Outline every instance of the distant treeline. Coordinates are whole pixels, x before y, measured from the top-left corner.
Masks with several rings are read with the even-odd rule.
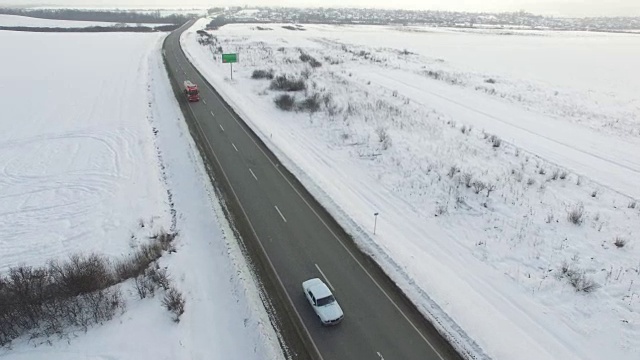
[[[22,9],[0,8],[0,14],[17,15],[32,17],[37,18],[62,20],[87,21],[125,23],[153,23],[176,24],[183,24],[191,18],[185,15],[173,14],[164,16],[158,11],[148,13],[144,13],[125,11],[106,11],[88,10],[66,9]]]
[[[107,27],[95,26],[76,28],[66,28],[44,27],[16,27],[0,26],[0,31],[4,30],[9,31],[38,32],[145,32],[164,31],[168,32],[176,29],[180,26],[176,24],[177,25],[165,25],[152,27],[144,26]]]
[[[296,19],[295,23],[300,24],[320,24],[343,25],[389,25],[398,24],[407,25],[407,21],[399,19],[386,20],[382,19],[377,19],[358,21],[347,19],[323,20],[318,20],[306,18]],[[282,22],[285,23],[292,22],[289,20],[281,21],[265,19],[246,19],[226,18],[223,14],[213,19],[205,28],[209,30],[215,30],[227,24],[266,24]]]
[[[218,28],[223,26],[226,24],[230,23],[223,15],[219,15],[211,21],[210,22],[206,27],[208,29],[218,29]]]

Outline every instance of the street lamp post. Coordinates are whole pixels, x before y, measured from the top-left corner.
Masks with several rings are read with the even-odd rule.
[[[380,214],[377,212],[375,213],[374,214],[374,229],[373,233],[374,235],[376,234],[377,218],[377,216]]]

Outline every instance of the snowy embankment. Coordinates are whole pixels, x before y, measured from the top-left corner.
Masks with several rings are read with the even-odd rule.
[[[127,309],[112,320],[86,330],[66,329],[59,337],[24,336],[13,341],[10,347],[0,348],[0,357],[7,360],[46,359],[238,359],[276,359],[282,357],[277,340],[241,252],[223,215],[171,88],[161,56],[162,41],[167,34],[54,34],[0,32],[3,51],[13,55],[1,59],[0,74],[0,193],[0,274],[17,265],[41,266],[52,260],[64,260],[71,254],[102,254],[117,261],[150,241],[149,237],[161,230],[178,232],[174,244],[177,252],[164,254],[157,265],[167,270],[171,283],[186,297],[186,309],[178,324],[160,304],[165,291],[157,288],[155,296],[140,300],[131,279],[119,286]]]
[[[182,36],[182,46],[191,60],[284,163],[352,234],[363,250],[371,254],[422,310],[470,353],[497,359],[637,359],[640,354],[640,298],[638,294],[640,213],[637,179],[640,174],[640,149],[638,80],[627,81],[640,57],[639,38],[631,35],[537,32],[542,36],[508,36],[491,33],[464,33],[438,29],[358,26],[227,25],[211,33],[214,37],[211,47],[198,44],[196,30],[203,28],[207,20],[201,20]],[[293,112],[278,110],[273,101],[286,93],[273,89],[270,80],[252,78],[254,70],[264,70],[263,77],[283,75],[306,82],[306,90],[288,93],[294,96]],[[240,62],[234,65],[233,81],[229,79],[229,66],[220,62],[220,52],[238,52]],[[374,212],[380,212],[375,236],[372,231]]]

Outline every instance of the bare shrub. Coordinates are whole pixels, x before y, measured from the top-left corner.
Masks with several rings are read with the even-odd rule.
[[[559,176],[559,177],[561,180],[565,180],[567,178],[568,174],[568,172],[566,171],[562,171]]]
[[[180,322],[180,316],[184,313],[185,305],[185,300],[182,294],[174,287],[170,287],[163,299],[162,303],[174,316],[173,320],[176,322]]]
[[[487,186],[484,182],[477,180],[478,181],[473,181],[472,186],[474,190],[475,193],[478,194],[486,188]]]
[[[487,193],[487,197],[489,197],[491,193],[492,192],[496,190],[497,186],[496,184],[490,183],[486,186]]]
[[[301,76],[303,79],[308,80],[311,76],[312,73],[310,69],[309,68],[305,68],[305,69],[301,71]]]
[[[549,224],[549,223],[553,222],[554,218],[554,215],[551,213],[549,213],[546,218],[545,221],[545,222]]]
[[[446,204],[440,204],[436,206],[435,211],[435,216],[440,216],[445,214],[448,212],[448,208]]]
[[[455,166],[451,166],[447,174],[447,175],[449,178],[453,178],[454,175],[460,172],[460,168],[454,165]]]
[[[150,281],[157,285],[165,290],[168,290],[170,286],[170,281],[166,269],[163,269],[151,267],[147,271],[146,275]]]
[[[466,125],[463,125],[460,130],[462,134],[467,134],[467,129]]]
[[[489,79],[485,79],[484,83],[485,81],[485,83],[494,84],[496,83],[496,80],[492,78],[487,78]]]
[[[331,107],[333,103],[333,97],[331,93],[326,93],[322,96],[322,100],[324,104],[325,108],[327,108],[327,109]]]
[[[121,281],[136,277],[143,274],[150,264],[160,258],[163,251],[171,252],[175,252],[173,241],[177,235],[176,233],[171,233],[164,231],[160,231],[151,237],[151,242],[143,245],[133,254],[115,263],[115,271],[117,278]]]
[[[593,279],[587,276],[584,272],[580,272],[571,270],[568,271],[567,277],[570,283],[574,288],[578,292],[582,292],[589,293],[594,291],[599,288],[599,284],[598,286]]]
[[[151,239],[155,240],[160,246],[162,250],[166,251],[170,253],[175,252],[175,248],[174,247],[173,242],[177,235],[177,233],[173,232],[172,233],[161,230],[152,236]]]
[[[513,176],[516,181],[516,182],[521,183],[523,180],[523,173],[517,170],[513,172]]]
[[[391,138],[386,129],[386,128],[382,127],[378,127],[376,130],[376,134],[378,135],[378,139],[382,146],[382,150],[386,150],[390,148],[392,144],[392,142]]]
[[[158,241],[151,241],[151,242],[144,244],[140,246],[139,253],[148,261],[147,265],[156,260],[161,256],[164,249],[162,243]]]
[[[300,59],[303,62],[305,62],[309,64],[312,68],[316,68],[321,66],[323,64],[307,53],[301,52]]]
[[[266,79],[271,80],[274,78],[274,74],[273,70],[254,70],[251,77],[253,79]]]
[[[313,68],[317,68],[322,66],[322,63],[314,58],[313,58],[309,61],[309,65]]]
[[[614,241],[614,245],[618,248],[622,248],[623,247],[627,244],[627,240],[619,236],[617,236]]]
[[[296,78],[290,78],[285,75],[279,75],[271,81],[270,88],[272,90],[286,91],[289,92],[301,91],[306,89],[306,84],[303,78],[294,79]]]
[[[560,173],[559,169],[555,169],[550,178],[552,180],[557,180],[559,177]]]
[[[135,277],[142,273],[142,269],[144,269],[143,257],[133,255],[123,259],[115,263],[114,268],[115,266],[116,275],[120,281]]]
[[[628,204],[628,208],[631,209],[635,209],[637,206],[637,201],[632,201]]]
[[[464,174],[463,172],[461,179],[464,185],[468,188],[470,188],[472,185],[473,175],[469,172],[465,172]]]
[[[67,261],[62,263],[55,261],[51,261],[47,270],[60,289],[64,289],[66,296],[75,296],[95,291],[99,289],[103,289],[115,283],[112,268],[107,259],[101,256],[94,254],[88,256],[73,254]]]
[[[138,295],[139,295],[140,299],[144,299],[149,295],[153,296],[155,290],[148,277],[144,275],[139,275],[134,278],[134,286]]]
[[[322,101],[326,110],[329,115],[333,117],[334,116],[339,112],[339,110],[333,101],[333,95],[330,93],[325,93],[322,97]]]
[[[570,222],[576,225],[581,225],[583,221],[584,211],[584,206],[581,204],[577,205],[576,204],[573,208],[568,211],[567,217],[569,221]]]
[[[306,53],[302,52],[301,53],[300,57],[299,57],[302,62],[309,62],[312,57]]]
[[[534,183],[535,185],[535,179],[533,178],[529,178],[527,181],[527,185],[532,186]]]
[[[295,105],[295,98],[292,96],[287,94],[283,94],[275,98],[274,102],[278,108],[284,111],[292,111]]]
[[[499,137],[495,135],[491,135],[489,138],[489,140],[492,144],[492,147],[497,148],[501,146],[502,141]]]
[[[594,280],[587,276],[585,272],[579,269],[575,269],[564,260],[560,268],[560,272],[559,277],[567,279],[570,285],[574,288],[576,292],[582,292],[589,293],[597,290],[599,286]]]
[[[321,96],[317,93],[315,93],[307,97],[301,102],[297,105],[297,109],[301,111],[305,111],[310,113],[314,113],[320,110],[321,104],[322,103]]]
[[[538,173],[541,175],[545,175],[546,173],[546,169],[544,167],[540,167]]]
[[[546,190],[547,184],[546,182],[542,182],[540,185],[539,190],[542,191]]]
[[[591,192],[591,197],[593,198],[597,197],[599,191],[596,189]]]

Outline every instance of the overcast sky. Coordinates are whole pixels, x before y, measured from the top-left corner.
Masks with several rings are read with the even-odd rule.
[[[0,6],[27,5],[45,5],[94,7],[92,6],[107,7],[207,7],[227,5],[312,6],[343,6],[441,10],[462,11],[484,11],[499,12],[524,10],[538,14],[562,16],[640,16],[640,0],[392,0],[258,0],[0,0]]]

